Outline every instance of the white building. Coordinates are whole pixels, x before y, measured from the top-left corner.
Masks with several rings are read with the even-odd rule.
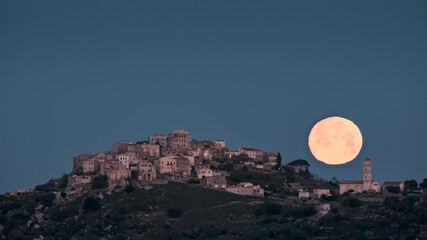
[[[313,195],[315,198],[319,198],[323,195],[326,196],[330,196],[331,194],[329,189],[313,189]]]
[[[331,211],[331,204],[321,204],[316,207],[317,212],[320,216],[324,216],[325,215]]]
[[[306,199],[311,198],[311,193],[308,191],[301,191],[298,193],[298,197],[301,199]]]
[[[255,186],[251,183],[247,182],[243,182],[234,186],[230,186],[226,188],[226,191],[236,194],[241,195],[250,196],[254,196],[263,197],[264,195],[264,190],[258,185]]]

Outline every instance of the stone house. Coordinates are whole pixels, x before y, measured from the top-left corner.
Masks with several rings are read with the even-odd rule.
[[[137,142],[135,147],[135,151],[139,159],[143,159],[151,157],[160,157],[160,145],[156,144],[151,144],[146,141],[142,141],[144,142]]]
[[[188,132],[182,129],[178,129],[180,130],[175,130],[169,133],[167,139],[167,146],[171,148],[184,149],[188,149],[190,148],[191,136]]]
[[[204,167],[197,170],[197,177],[200,179],[208,177],[213,177],[214,173],[212,172],[214,171],[206,167]]]
[[[72,173],[75,174],[83,172],[82,166],[82,162],[84,161],[91,160],[92,156],[89,154],[81,154],[73,158],[73,168]]]
[[[311,198],[312,194],[308,191],[300,191],[298,194],[298,198],[301,199],[306,199]]]
[[[389,193],[389,190],[388,192],[387,187],[398,187],[402,192],[404,189],[404,183],[401,181],[387,181],[383,183],[382,187],[382,191],[385,193]]]
[[[86,187],[87,185],[91,183],[92,179],[91,176],[81,175],[69,175],[68,178],[68,183],[67,188],[73,188],[77,189]]]
[[[243,182],[234,186],[230,186],[226,188],[226,191],[236,194],[241,195],[250,196],[254,196],[263,197],[264,195],[264,190],[258,185],[255,186],[251,183],[247,182]]]
[[[138,179],[144,181],[151,181],[156,180],[157,175],[156,174],[156,168],[153,163],[150,162],[145,160],[141,160],[143,161],[140,161],[137,168],[138,168],[138,172],[139,174]]]
[[[167,147],[167,137],[161,134],[155,134],[149,137],[149,143],[153,145],[156,144],[157,144],[162,147]]]
[[[255,148],[243,147],[242,147],[238,149],[238,150],[240,154],[244,154],[248,155],[248,157],[257,161],[262,161],[263,159],[263,155],[264,155],[263,151]]]
[[[172,174],[174,171],[176,167],[177,163],[177,159],[174,157],[163,157],[155,161],[155,164],[161,175],[162,174]]]
[[[323,203],[325,204],[321,204],[317,206],[316,205],[316,210],[317,212],[320,216],[324,216],[325,215],[331,211],[331,204]]]
[[[206,177],[205,179],[206,183],[206,187],[207,186],[211,188],[219,189],[223,189],[227,188],[227,183],[226,176],[224,175],[215,175],[211,177]]]
[[[331,189],[313,189],[313,197],[318,198],[320,198],[322,195],[329,196],[331,195],[330,190]]]
[[[108,181],[110,185],[116,185],[114,184],[121,185],[125,185],[126,183],[126,179],[130,177],[131,175],[131,170],[122,164],[117,160],[108,160],[101,164],[100,172],[102,175],[106,175],[108,177]]]

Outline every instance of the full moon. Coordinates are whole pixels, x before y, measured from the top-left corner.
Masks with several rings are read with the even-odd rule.
[[[313,154],[316,159],[327,164],[334,165],[344,164],[353,160],[354,160],[359,153],[362,147],[363,141],[362,135],[358,127],[350,120],[340,117],[335,116],[333,117],[329,117],[322,120],[315,124],[310,133],[308,140],[308,144],[312,154]]]

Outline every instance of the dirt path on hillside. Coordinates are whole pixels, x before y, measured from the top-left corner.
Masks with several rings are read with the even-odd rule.
[[[243,201],[234,201],[227,203],[211,207],[210,209],[213,209],[227,206],[232,205],[243,203],[246,203]]]

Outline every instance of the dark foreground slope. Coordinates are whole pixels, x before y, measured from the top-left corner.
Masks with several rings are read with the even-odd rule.
[[[427,207],[427,196],[391,196],[369,195],[346,196],[327,202],[333,204],[332,212],[323,217],[319,215],[315,207],[325,202],[317,201],[300,201],[293,197],[277,200],[241,196],[187,184],[170,182],[169,184],[156,186],[150,190],[122,190],[109,194],[98,192],[93,192],[75,200],[66,202],[52,199],[52,193],[37,193],[12,197],[1,197],[0,206],[0,235],[7,239],[31,239],[42,236],[46,239],[417,239],[426,239]],[[364,202],[363,199],[385,199],[385,202]]]

